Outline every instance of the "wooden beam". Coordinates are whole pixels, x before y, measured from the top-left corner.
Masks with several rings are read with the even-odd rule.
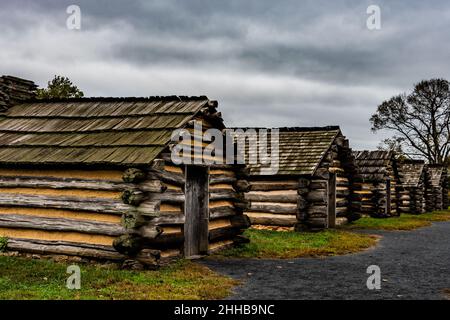
[[[284,215],[264,213],[248,212],[246,212],[246,214],[250,219],[252,224],[270,225],[283,226],[293,226],[296,222],[297,224],[297,219],[295,215]]]
[[[51,208],[73,210],[87,211],[101,213],[121,214],[122,213],[131,207],[120,202],[109,199],[97,198],[60,197],[56,197],[36,195],[31,195],[9,194],[5,193],[0,195],[0,206],[14,206],[23,207],[46,208]]]
[[[252,202],[248,211],[253,212],[265,212],[279,214],[296,214],[297,212],[297,204],[276,203],[260,202]]]
[[[298,189],[299,185],[300,184],[296,181],[251,181],[250,184],[250,190],[253,191],[262,191],[281,190],[294,190]]]
[[[282,191],[251,191],[245,194],[245,199],[252,201],[261,202],[273,202],[292,203],[296,203],[299,196],[295,190],[284,190]]]
[[[47,255],[50,254],[64,255],[85,257],[98,259],[115,260],[124,260],[126,257],[115,250],[112,246],[90,245],[83,243],[79,243],[60,241],[50,241],[30,239],[21,239],[9,238],[7,244],[7,249],[11,251],[16,251]]]
[[[92,221],[88,221],[59,218],[49,218],[20,215],[10,214],[12,215],[0,215],[0,227],[33,229],[51,231],[79,232],[80,233],[96,234],[113,236],[117,236],[125,233],[125,229],[121,225],[110,223],[101,223]]]
[[[133,186],[131,184],[114,182],[115,181],[97,180],[87,180],[71,178],[40,177],[18,177],[4,176],[0,178],[0,188],[38,188],[61,189],[85,189],[92,190],[115,191],[122,191]]]

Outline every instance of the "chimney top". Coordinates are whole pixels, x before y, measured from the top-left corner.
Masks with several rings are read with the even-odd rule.
[[[32,81],[12,76],[6,75],[0,77],[0,112],[4,112],[10,107],[21,102],[35,98],[36,94],[37,85]]]

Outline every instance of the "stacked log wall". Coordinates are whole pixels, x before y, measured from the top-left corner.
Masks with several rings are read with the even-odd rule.
[[[425,212],[425,192],[423,186],[406,186],[404,187],[398,188],[399,202],[399,213],[421,214]]]
[[[384,169],[382,173],[379,173],[372,175],[377,177],[377,179],[358,179],[359,181],[355,183],[355,189],[353,192],[361,197],[361,204],[360,209],[361,215],[377,217],[382,217],[397,216],[399,213],[397,209],[398,205],[398,199],[399,197],[397,183],[398,179],[396,175],[393,167],[390,165]],[[387,183],[390,179],[390,205],[391,211],[387,213]]]
[[[330,173],[336,173],[337,188],[336,193],[336,214],[338,218],[346,218],[351,222],[360,218],[361,197],[353,191],[357,188],[355,185],[355,179],[357,174],[357,170],[351,148],[349,146],[349,141],[342,136],[338,136],[335,141],[335,146],[332,146],[330,151],[332,159],[330,166]]]
[[[243,166],[237,166],[218,165],[210,167],[209,211],[210,209],[209,238],[209,250],[212,252],[231,246],[242,239],[241,235],[244,230],[250,226],[251,222],[244,212],[249,206],[249,201],[245,200],[243,193],[249,189],[248,176],[248,170]]]
[[[185,180],[184,166],[174,165],[166,155],[165,159],[156,159],[149,168],[130,168],[125,170],[38,170],[4,169],[0,170],[0,237],[8,237],[8,249],[44,254],[61,254],[100,259],[123,261],[130,258],[148,265],[157,265],[181,256],[184,242],[183,229],[184,224]],[[247,185],[245,168],[237,166],[216,165],[210,169],[210,215],[209,232],[211,252],[244,240],[240,235],[249,225],[248,219],[243,213],[246,207],[246,202],[243,198],[242,191]]]
[[[180,145],[188,143],[191,151],[189,155],[192,164],[198,164],[208,166],[209,182],[209,219],[208,228],[209,252],[214,252],[244,240],[241,236],[243,230],[250,226],[250,222],[243,212],[247,204],[242,195],[248,184],[246,180],[247,173],[244,167],[239,165],[216,164],[206,165],[205,160],[223,160],[224,151],[218,150],[209,157],[204,156],[204,151],[210,141],[205,141],[205,136],[199,137],[195,135],[194,126],[201,123],[204,134],[207,129],[215,127],[212,120],[207,120],[202,116],[198,116],[190,122],[186,128],[191,134],[192,139],[190,143],[183,140]],[[138,243],[142,242],[146,249],[161,250],[161,256],[170,259],[177,258],[183,254],[185,211],[185,164],[178,165],[173,163],[169,150],[174,146],[170,146],[168,150],[162,153],[160,159],[155,159],[149,171],[144,174],[148,177],[154,177],[159,178],[163,187],[160,195],[159,212],[145,221],[144,226],[152,230],[161,230],[154,239],[144,239]]]
[[[121,214],[130,208],[121,201],[122,192],[131,186],[122,181],[122,172],[115,170],[63,170],[15,169],[1,168],[0,173],[0,236],[8,239],[7,249],[45,254],[77,255],[82,257],[113,260],[122,260],[124,256],[115,251],[112,245],[114,240],[125,232],[121,224]]]
[[[299,223],[307,227],[305,228],[313,231],[328,228],[328,183],[330,175],[329,168],[330,161],[332,160],[329,153],[326,158],[315,172],[310,181],[308,188],[299,189],[299,193],[308,192],[304,196],[306,203],[306,210],[305,208],[306,215],[303,220],[299,220]],[[303,183],[307,185],[306,178]],[[299,231],[299,225],[295,228]]]
[[[299,180],[295,177],[287,177],[273,176],[259,177],[252,176],[249,181],[249,185],[248,192],[245,193],[245,198],[249,203],[249,207],[245,213],[250,219],[252,224],[263,225],[269,225],[287,227],[293,227],[298,221],[297,217],[299,213],[299,205],[304,209],[301,195],[299,195]]]
[[[167,155],[162,159],[155,159],[151,169],[144,173],[145,180],[136,184],[137,193],[143,195],[134,206],[129,216],[131,224],[125,223],[129,233],[117,241],[116,248],[125,253],[136,252],[139,248],[158,252],[162,263],[181,257],[183,253],[185,213],[185,167],[173,164]],[[244,230],[249,227],[250,223],[241,208],[243,201],[240,190],[236,182],[241,181],[245,186],[244,179],[237,180],[237,176],[243,177],[239,168],[223,165],[214,165],[209,168],[209,253],[213,252],[232,245],[242,240],[240,236]],[[142,186],[150,184],[154,185],[159,180],[161,187],[161,193],[146,194]],[[138,249],[133,248],[136,245]]]
[[[426,195],[426,208],[427,212],[431,212],[435,210],[440,210],[448,208],[448,201],[449,203],[448,194],[448,176],[447,169],[444,167],[437,168],[434,166],[427,166]],[[432,170],[439,172],[433,174],[439,174],[439,178],[432,177]]]

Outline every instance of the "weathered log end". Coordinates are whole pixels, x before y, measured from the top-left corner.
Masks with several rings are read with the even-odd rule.
[[[141,191],[137,190],[129,189],[123,192],[121,197],[123,202],[130,205],[136,206],[143,202],[146,198],[145,193]]]
[[[234,185],[235,190],[241,192],[246,192],[250,191],[250,183],[246,180],[237,180]]]
[[[238,215],[232,216],[230,220],[233,227],[240,229],[246,229],[250,227],[251,226],[251,222],[249,217],[247,215],[243,214],[242,215]]]
[[[154,239],[161,235],[163,233],[163,229],[161,227],[157,226],[145,225],[138,229],[137,233],[142,237],[148,239]]]
[[[139,262],[143,264],[147,270],[154,270],[158,269],[160,265],[161,253],[159,250],[147,249],[143,249],[136,255],[135,259]]]
[[[143,171],[141,169],[133,168],[128,168],[123,174],[122,178],[124,182],[131,183],[138,183],[143,181],[147,178],[147,174]]]
[[[122,215],[121,222],[123,226],[127,229],[132,229],[137,228],[145,224],[145,219],[141,213],[137,210],[135,209],[129,210],[131,211],[126,212]]]
[[[127,256],[134,256],[141,250],[142,244],[142,238],[138,236],[131,234],[126,234],[120,236],[113,241],[113,247],[119,252]]]

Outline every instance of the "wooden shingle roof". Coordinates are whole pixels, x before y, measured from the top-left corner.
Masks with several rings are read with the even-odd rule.
[[[318,167],[324,156],[333,143],[336,137],[340,134],[340,130],[338,126],[329,126],[327,127],[301,127],[279,128],[279,166],[278,175],[312,175]],[[261,167],[265,167],[259,160],[257,164],[248,164],[249,155],[258,153],[258,144],[249,146],[247,142],[246,155],[246,162],[250,169],[250,174],[255,175],[259,175],[261,171]],[[259,129],[268,129],[268,141],[270,144],[270,132],[271,128],[233,128],[234,130],[239,129],[245,130],[254,129],[258,132]],[[268,151],[270,157],[270,148]]]
[[[406,161],[398,164],[399,168],[399,172],[401,172],[400,179],[401,184],[407,187],[415,187],[419,186],[422,177],[425,169],[425,165],[424,161],[417,160],[415,161]]]
[[[369,151],[366,150],[362,151],[354,151],[353,153],[357,167],[358,174],[363,180],[370,181],[379,181],[384,179],[388,174],[388,168],[393,164],[394,160],[394,153],[391,151]]]
[[[183,127],[196,115],[216,105],[206,97],[171,97],[131,98],[89,98],[54,100],[38,100],[13,106],[0,116],[0,164],[85,164],[145,165],[150,163],[168,145],[173,130]]]

